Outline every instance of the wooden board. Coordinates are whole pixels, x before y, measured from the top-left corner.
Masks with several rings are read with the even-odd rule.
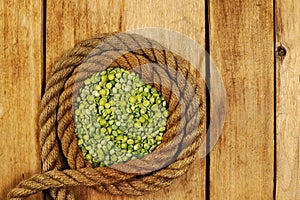
[[[197,159],[187,174],[175,181],[173,185],[159,192],[136,198],[113,196],[106,194],[99,194],[91,189],[81,187],[75,189],[77,199],[104,199],[108,200],[151,199],[209,199],[213,200],[226,199],[259,199],[296,200],[300,199],[300,131],[299,126],[300,106],[299,101],[300,97],[299,44],[300,26],[298,22],[300,10],[300,2],[291,0],[221,1],[190,0],[186,1],[154,0],[93,0],[89,1],[75,0],[70,1],[56,0],[43,1],[3,0],[0,3],[0,82],[0,132],[2,136],[0,143],[0,199],[5,199],[8,191],[21,181],[41,171],[38,136],[39,131],[38,122],[44,75],[48,78],[52,66],[61,55],[80,41],[104,32],[123,31],[147,27],[158,27],[172,29],[190,37],[204,46],[205,40],[209,39],[211,56],[221,73],[227,94],[226,119],[221,137],[209,157],[210,165],[206,166],[205,159]],[[274,59],[274,39],[276,50],[281,44],[287,51],[286,56],[278,56]],[[40,193],[27,199],[44,199]],[[205,2],[208,3],[209,15],[205,17]],[[44,24],[46,27],[46,36],[42,33]],[[210,38],[205,38],[205,30],[209,33]],[[47,16],[45,25],[43,15]],[[42,51],[45,44],[46,52]],[[205,29],[205,22],[209,29]],[[215,108],[211,107],[212,113]]]
[[[42,80],[42,63],[41,56],[42,34],[41,30],[42,8],[41,1],[17,1],[5,0],[0,3],[0,80],[0,131],[1,135],[0,146],[0,159],[1,163],[0,168],[0,199],[6,199],[7,192],[20,181],[24,179],[29,178],[32,174],[40,172],[40,164],[38,134],[38,119]],[[43,195],[39,194],[27,199],[41,199]]]
[[[221,1],[210,1],[209,7],[210,11],[210,48],[212,58],[221,71],[227,95],[226,114],[225,124],[221,138],[213,150],[210,155],[210,199],[215,200],[224,199],[273,199],[274,153],[274,57],[273,44],[274,40],[273,31],[273,1],[269,0],[263,0],[261,1]]]
[[[47,74],[49,74],[51,68],[57,59],[67,50],[73,47],[79,41],[96,35],[103,32],[122,31],[146,27],[158,27],[171,29],[180,32],[205,45],[205,8],[204,1],[191,0],[187,2],[178,0],[174,1],[161,0],[133,1],[102,0],[94,1],[84,1],[80,0],[68,1],[53,1],[47,1],[46,24],[46,62]],[[137,198],[121,197],[113,196],[106,194],[99,194],[91,189],[81,188],[76,190],[77,199],[175,199],[205,199],[205,159],[197,159],[188,174],[183,176],[170,187],[156,193]]]
[[[300,199],[300,125],[299,115],[300,117],[300,72],[299,68],[300,56],[299,50],[300,42],[299,33],[300,35],[300,26],[298,20],[300,17],[300,1],[286,1],[280,0],[276,2],[276,45],[278,49],[281,46],[286,49],[287,53],[283,58],[284,52],[277,52],[277,58],[276,62],[277,72],[277,100],[276,104],[277,140],[277,179],[276,198],[279,200],[296,200]]]

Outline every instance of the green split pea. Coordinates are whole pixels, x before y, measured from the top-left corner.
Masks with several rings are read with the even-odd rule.
[[[79,146],[86,160],[90,162],[93,167],[106,166],[124,162],[142,157],[153,151],[162,141],[164,132],[166,131],[167,120],[169,115],[167,108],[167,104],[162,95],[152,86],[146,83],[140,78],[138,74],[119,68],[109,68],[101,72],[96,73],[84,81],[84,86],[80,89],[79,94],[75,103],[75,113],[74,117],[75,123],[75,133],[77,137]]]

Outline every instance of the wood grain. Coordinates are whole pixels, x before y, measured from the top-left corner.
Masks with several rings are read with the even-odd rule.
[[[42,75],[41,46],[41,24],[42,7],[41,2],[3,0],[0,4],[0,68],[0,130],[1,134],[0,147],[0,175],[1,179],[0,184],[0,199],[6,199],[6,196],[10,189],[17,185],[18,182],[40,172],[39,146],[38,139],[38,122],[39,106],[41,95],[41,79]],[[41,199],[43,195],[39,194],[27,199]]]
[[[281,200],[296,200],[300,199],[300,118],[300,90],[299,86],[300,82],[300,73],[299,69],[300,57],[299,49],[300,45],[300,40],[299,36],[300,32],[300,24],[297,22],[300,17],[300,2],[291,0],[287,1],[278,0],[280,1],[276,1],[276,41],[277,47],[282,45],[288,51],[285,57],[277,56],[277,100],[276,104],[277,138],[277,175],[276,179],[277,183],[276,194],[276,199]]]
[[[206,165],[204,159],[197,159],[188,173],[180,178],[171,186],[158,192],[140,197],[123,197],[100,194],[84,187],[74,188],[78,199],[130,200],[165,199],[206,199],[207,194],[211,200],[228,199],[273,199],[274,189],[276,200],[300,200],[300,133],[299,123],[300,109],[299,66],[300,26],[298,22],[300,15],[300,2],[292,0],[285,1],[281,0],[276,1],[276,8],[274,13],[272,0],[244,1],[240,0],[224,1],[209,1],[209,27],[211,56],[222,75],[227,95],[226,119],[221,138],[211,153],[210,158],[209,195],[205,190],[205,178]],[[0,82],[0,131],[2,135],[0,142],[0,199],[5,199],[9,190],[22,180],[40,172],[40,163],[38,133],[38,119],[44,72],[47,79],[53,65],[61,55],[80,41],[104,32],[123,31],[147,27],[158,27],[172,29],[190,37],[205,46],[205,1],[190,0],[186,1],[152,0],[141,1],[137,0],[93,0],[89,1],[75,0],[46,1],[46,37],[42,38],[43,21],[42,16],[43,8],[42,1],[2,0],[0,4]],[[282,44],[287,50],[287,56],[276,58],[276,71],[274,71],[274,22],[276,26],[276,47]],[[44,199],[40,193],[28,199]],[[274,149],[275,118],[276,116],[276,149]],[[42,51],[43,39],[46,40],[46,54]],[[274,178],[274,152],[276,156],[276,176]],[[43,68],[43,56],[46,56],[46,72]],[[171,46],[173,41],[166,38],[166,43]],[[277,22],[272,21],[275,13]],[[276,177],[276,187],[273,185]],[[276,103],[274,101],[276,89]],[[276,105],[276,114],[273,110]]]
[[[83,1],[79,0],[67,1],[53,1],[47,1],[46,24],[46,60],[47,74],[49,74],[51,67],[64,52],[72,47],[79,41],[96,35],[103,32],[122,31],[146,27],[158,27],[171,29],[187,35],[204,46],[205,44],[205,21],[204,0],[200,1],[195,0],[183,1],[153,0],[141,1],[135,0],[131,1],[113,0],[105,0]],[[205,199],[205,159],[197,159],[188,174],[181,177],[170,187],[156,193],[136,198],[112,196],[107,194],[100,194],[90,189],[82,188],[76,189],[76,193],[77,199],[124,199],[122,200],[136,199]]]
[[[240,0],[228,1],[224,0],[221,4],[219,1],[210,1],[209,7],[210,9],[210,46],[212,58],[221,71],[227,94],[226,115],[226,120],[221,138],[213,150],[210,155],[210,199],[214,200],[225,199],[273,199],[274,151],[274,58],[273,44],[274,40],[273,29],[273,4],[271,0],[251,1],[240,1]]]

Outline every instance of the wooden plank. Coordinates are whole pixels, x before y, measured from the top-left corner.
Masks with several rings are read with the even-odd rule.
[[[273,29],[273,1],[269,0],[253,1],[225,1],[221,3],[217,1],[210,1],[209,7],[210,11],[210,42],[211,56],[220,70],[223,78],[227,95],[226,112],[226,118],[223,132],[219,141],[213,150],[210,155],[210,199],[216,200],[221,199],[273,199],[274,153],[274,58],[273,44],[274,40]]]
[[[1,134],[0,147],[0,158],[1,162],[0,169],[0,175],[1,179],[0,184],[0,199],[5,199],[8,192],[22,180],[28,178],[32,175],[40,172],[39,144],[38,139],[38,126],[39,104],[41,96],[42,59],[41,52],[42,54],[41,42],[42,8],[41,1],[17,1],[5,0],[0,3],[0,67],[0,130]],[[42,199],[41,193],[27,199]]]
[[[299,69],[300,57],[299,49],[300,43],[299,35],[300,33],[300,27],[298,20],[300,17],[300,1],[288,1],[278,0],[276,3],[276,39],[277,47],[283,45],[287,52],[286,56],[284,56],[284,49],[276,54],[278,54],[276,63],[277,71],[277,100],[276,104],[277,140],[277,175],[276,179],[277,183],[276,194],[276,199],[281,200],[293,200],[300,199],[300,125],[299,115],[300,117],[300,90],[299,86],[300,80],[300,73]]]
[[[74,0],[69,2],[52,0],[47,2],[47,18],[46,57],[47,75],[53,64],[65,51],[73,47],[76,42],[96,35],[103,32],[122,31],[138,28],[149,27],[159,27],[171,29],[185,34],[203,45],[205,44],[205,30],[204,1],[191,0],[187,1],[180,1],[154,0],[140,1],[136,0],[130,1],[112,0],[114,1],[106,0],[88,1]],[[170,187],[156,193],[137,198],[121,197],[113,196],[106,194],[100,194],[90,189],[81,188],[76,191],[77,199],[168,199],[205,199],[205,160],[197,159],[189,172],[178,180]]]

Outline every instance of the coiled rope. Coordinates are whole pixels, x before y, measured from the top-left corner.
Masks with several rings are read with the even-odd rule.
[[[53,199],[66,200],[76,199],[70,187],[79,186],[85,186],[94,187],[97,191],[120,195],[142,195],[146,193],[156,191],[171,184],[173,180],[185,173],[196,157],[197,150],[203,141],[204,135],[204,119],[205,115],[204,102],[201,94],[203,83],[197,70],[186,60],[162,47],[159,43],[139,35],[124,33],[109,33],[81,42],[73,49],[64,55],[55,65],[46,86],[46,90],[42,100],[40,119],[40,140],[42,167],[43,173],[34,175],[30,178],[19,183],[8,195],[9,200],[19,200],[43,190],[48,190]],[[154,80],[154,87],[163,95],[169,106],[170,115],[167,124],[167,129],[162,142],[154,152],[141,159],[132,160],[125,163],[107,167],[92,168],[89,162],[85,161],[77,143],[77,139],[74,133],[73,104],[85,79],[95,73],[103,70],[108,67],[121,67],[128,70],[136,69],[143,79]],[[150,71],[144,66],[155,65]]]

